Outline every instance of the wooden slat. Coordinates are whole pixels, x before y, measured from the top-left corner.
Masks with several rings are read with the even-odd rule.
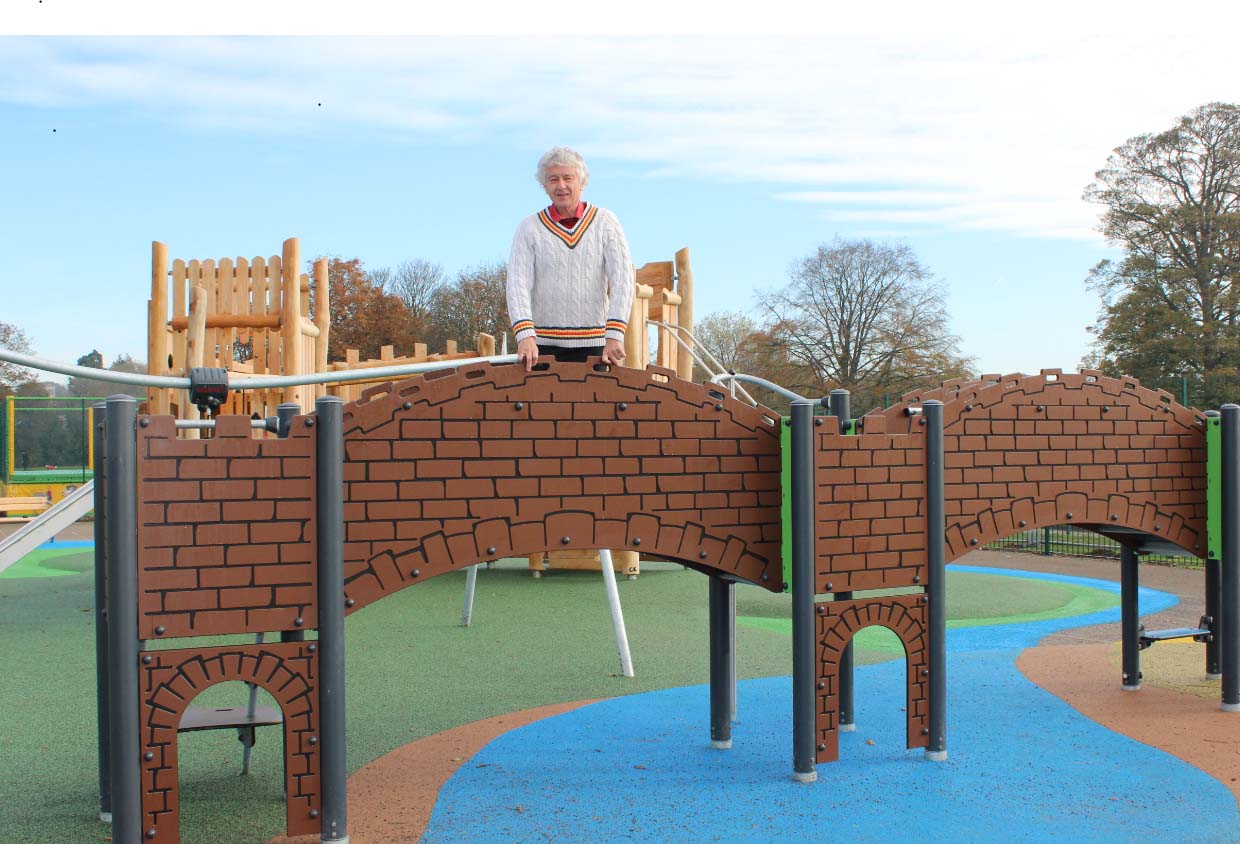
[[[254,305],[253,312],[257,315],[265,315],[269,313],[265,260],[260,256],[254,258],[250,265],[251,286]],[[271,374],[268,364],[268,340],[270,332],[256,332],[254,347],[254,356],[253,360],[256,372]]]
[[[279,256],[270,256],[267,261],[267,285],[269,308],[269,312],[279,315],[282,311],[281,270],[281,260]],[[272,331],[269,335],[268,362],[269,372],[274,375],[285,374],[284,359],[282,348],[282,339],[280,331]]]
[[[233,263],[230,258],[222,258],[217,266],[217,289],[219,293],[217,316],[233,317],[238,311],[235,297]],[[227,368],[232,360],[232,345],[236,338],[236,328],[231,326],[219,326],[219,339],[218,366]]]
[[[167,375],[169,349],[167,325],[169,281],[168,274],[168,250],[165,244],[154,240],[152,247],[151,296],[148,304],[148,375]],[[147,389],[149,410],[153,415],[166,413],[167,393],[165,389],[151,387]]]
[[[315,372],[327,371],[330,335],[330,308],[329,267],[327,258],[319,258],[314,265],[314,281],[315,285],[314,306],[314,321],[319,330],[319,336],[316,341]],[[316,396],[323,396],[327,394],[326,385],[319,385]]]
[[[680,337],[689,343],[694,344],[693,334],[694,326],[694,298],[693,275],[689,257],[689,251],[686,246],[675,253],[676,280],[677,293],[682,297],[677,313],[677,325],[681,327]],[[694,363],[693,358],[682,349],[678,353],[678,358],[677,375],[684,380],[692,380]]]
[[[181,259],[176,259],[173,263],[173,277],[172,285],[173,317],[188,316],[188,280],[189,272],[186,263]],[[173,360],[170,374],[180,377],[185,375],[185,337],[184,332],[177,332],[172,336],[171,351]]]

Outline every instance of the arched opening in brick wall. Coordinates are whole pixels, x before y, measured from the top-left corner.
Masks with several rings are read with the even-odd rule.
[[[237,698],[236,705],[244,706],[249,682],[264,690],[283,715],[282,728],[267,728],[264,737],[270,742],[284,740],[274,758],[282,758],[282,790],[286,804],[286,829],[289,835],[304,835],[319,832],[319,764],[315,642],[146,652],[142,667],[143,700],[140,724],[143,839],[159,844],[178,844],[180,819],[179,731],[192,704],[208,690],[225,684]],[[239,772],[241,763],[241,744],[236,742],[236,765]]]
[[[703,574],[751,572],[752,579],[765,586],[769,580],[764,560],[748,550],[743,542],[733,536],[720,536],[698,523],[665,525],[658,515],[639,512],[620,519],[578,510],[548,512],[543,520],[514,527],[500,518],[479,522],[474,534],[449,537],[436,533],[421,542],[408,542],[403,550],[385,548],[345,581],[347,613],[352,613],[384,597],[438,575],[461,570],[474,564],[505,558],[518,558],[548,550],[635,550],[649,556],[682,564]],[[449,560],[449,565],[431,565],[434,560]]]
[[[1143,496],[1134,501],[1129,496],[1111,495],[1104,499],[1088,496],[1083,493],[1062,493],[1053,499],[1043,500],[1029,498],[1012,501],[1009,509],[984,511],[973,518],[959,518],[949,521],[947,532],[947,562],[953,562],[968,553],[1017,533],[1062,525],[1080,528],[1106,537],[1108,529],[1122,528],[1134,532],[1133,541],[1142,533],[1166,541],[1193,555],[1205,556],[1206,538],[1200,524],[1187,522],[1181,514],[1167,512]],[[1112,537],[1123,543],[1124,538]]]
[[[926,626],[926,605],[922,594],[911,594],[821,603],[817,605],[818,652],[819,660],[816,757],[818,762],[836,761],[839,754],[839,706],[838,689],[840,660],[845,648],[861,630],[871,627],[885,628],[895,634],[903,649],[906,686],[906,744],[907,748],[924,747],[928,744],[928,644]]]
[[[723,573],[777,592],[783,589],[780,549],[780,418],[771,412],[735,401],[716,387],[677,380],[672,371],[560,363],[527,373],[518,365],[479,365],[373,388],[345,409],[345,575],[348,606],[351,612],[417,582],[481,562],[571,548],[627,550],[679,562],[705,573]]]

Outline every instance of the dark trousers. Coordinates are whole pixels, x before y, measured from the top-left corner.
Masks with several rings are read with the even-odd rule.
[[[603,351],[604,346],[574,347],[562,347],[551,345],[540,346],[540,354],[552,354],[557,362],[584,362],[590,357],[600,357]]]

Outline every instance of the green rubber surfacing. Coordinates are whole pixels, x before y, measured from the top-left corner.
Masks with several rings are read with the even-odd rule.
[[[351,617],[347,623],[348,765],[350,772],[403,744],[480,719],[545,704],[635,693],[708,682],[707,578],[672,563],[645,562],[638,580],[618,582],[638,677],[621,679],[602,583],[596,572],[553,571],[534,581],[522,559],[479,572],[473,628],[459,627],[464,573],[437,577],[384,599]],[[0,825],[12,841],[105,842],[109,829],[97,821],[94,677],[93,576],[89,563],[67,576],[0,579],[0,733],[6,737],[5,765],[0,768]],[[250,777],[239,777],[240,745],[231,731],[184,734],[180,737],[182,841],[188,844],[260,842],[283,832],[281,739],[277,730],[260,730]],[[1000,623],[999,611],[1068,614],[1072,602],[1089,598],[1034,581],[959,573],[951,576],[949,613],[960,623],[966,619]],[[786,633],[738,623],[738,676],[743,679],[790,674],[790,652]],[[788,598],[751,586],[737,586],[738,610],[773,624],[788,607]],[[195,706],[242,705],[247,691],[241,683],[212,686],[193,702]],[[858,660],[876,661],[892,656],[883,644],[858,640]],[[81,567],[83,558],[66,555],[36,564]]]

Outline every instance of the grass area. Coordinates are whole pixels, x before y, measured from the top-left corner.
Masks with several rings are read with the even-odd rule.
[[[522,559],[479,573],[474,628],[459,628],[464,573],[438,577],[387,598],[351,617],[347,626],[349,767],[350,771],[407,742],[478,719],[538,705],[708,682],[707,578],[672,564],[644,563],[641,578],[619,584],[638,677],[620,678],[603,586],[596,572],[551,571],[540,580],[531,579]],[[8,751],[0,777],[0,826],[17,841],[106,842],[109,828],[97,822],[92,574],[79,554],[44,562],[80,569],[66,576],[0,580],[0,722]],[[239,778],[240,747],[232,732],[218,731],[181,735],[182,841],[188,844],[261,841],[283,831],[280,735],[260,729],[252,776]],[[1064,585],[956,572],[949,576],[949,615],[974,620],[1064,610],[1077,597]],[[741,623],[738,627],[738,676],[745,678],[788,674],[791,650],[783,630]],[[737,594],[738,613],[775,624],[787,618],[789,598],[742,585]],[[234,682],[207,689],[194,705],[241,705],[247,688]],[[891,657],[888,648],[859,642],[859,662]]]

